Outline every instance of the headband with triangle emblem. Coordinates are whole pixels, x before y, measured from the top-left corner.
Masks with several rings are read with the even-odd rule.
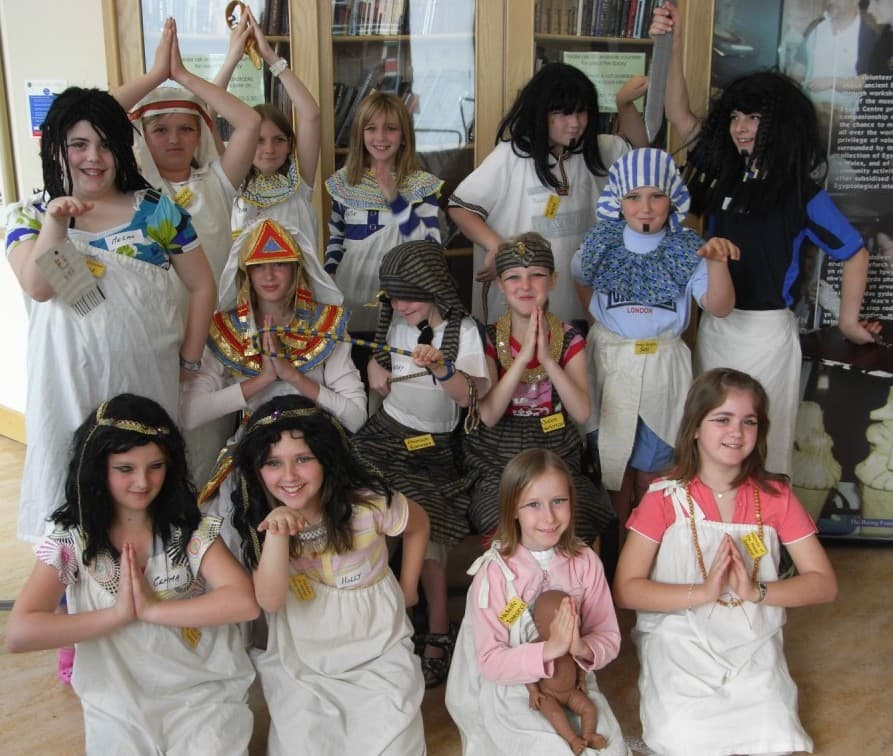
[[[244,267],[261,264],[283,262],[302,262],[302,252],[296,243],[289,234],[284,233],[284,229],[268,220],[264,220],[255,232],[250,242],[243,245],[241,252],[243,256],[242,263]]]

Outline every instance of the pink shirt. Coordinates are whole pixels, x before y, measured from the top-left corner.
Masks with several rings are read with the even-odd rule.
[[[777,482],[776,487],[779,493],[773,494],[760,488],[761,517],[764,525],[773,527],[782,543],[792,543],[817,532],[815,525],[787,484]],[[672,501],[664,491],[648,491],[630,515],[626,527],[651,540],[660,543],[665,530],[676,521],[676,511]],[[731,523],[756,524],[753,480],[747,480],[737,491]],[[691,496],[709,521],[722,521],[710,489],[696,477],[691,484]]]
[[[575,558],[556,552],[547,571],[542,570],[536,560],[525,547],[519,546],[514,554],[503,559],[515,577],[514,585],[519,597],[529,605],[545,590],[562,590],[574,598],[580,617],[580,636],[590,650],[592,659],[576,658],[578,665],[586,671],[601,669],[618,655],[620,644],[620,634],[613,603],[602,565],[597,555],[587,546]],[[543,660],[544,642],[532,642],[513,647],[509,646],[509,629],[497,618],[507,604],[505,579],[498,565],[491,562],[475,576],[470,592],[476,597],[486,573],[489,584],[489,607],[482,610],[475,601],[469,602],[474,640],[481,673],[485,678],[500,684],[525,684],[552,676],[554,664]]]

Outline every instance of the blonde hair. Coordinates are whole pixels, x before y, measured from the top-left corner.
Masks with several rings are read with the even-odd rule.
[[[143,127],[144,140],[154,124],[162,119],[171,115],[183,115],[191,117],[194,119],[197,132],[201,136],[202,126],[201,117],[197,114],[177,112],[163,112],[147,116],[141,119]],[[191,160],[191,166],[194,168],[200,168],[197,158],[200,144],[200,137],[197,143],[195,152]],[[148,138],[147,141],[147,148],[148,146]]]
[[[578,554],[583,544],[576,538],[574,524],[576,509],[575,489],[571,473],[564,461],[553,452],[539,448],[532,448],[519,453],[509,461],[504,470],[500,481],[498,497],[499,505],[499,516],[494,540],[499,540],[500,552],[503,556],[511,556],[521,542],[521,532],[517,516],[519,503],[526,488],[538,478],[550,472],[557,472],[563,475],[566,481],[569,495],[570,517],[568,526],[561,535],[556,548],[572,556]]]
[[[416,153],[414,129],[411,118],[402,100],[397,95],[381,92],[373,92],[361,101],[352,125],[347,158],[345,165],[346,176],[348,184],[357,186],[369,166],[363,138],[364,130],[371,120],[383,111],[386,119],[397,120],[401,130],[401,144],[396,154],[395,165],[396,182],[398,186],[404,181],[411,172],[420,169]]]

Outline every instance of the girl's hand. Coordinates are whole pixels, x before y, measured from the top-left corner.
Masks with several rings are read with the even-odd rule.
[[[47,215],[55,220],[67,222],[71,218],[76,218],[88,212],[94,208],[94,203],[76,198],[72,196],[62,196],[53,199],[47,204],[46,209]]]
[[[569,651],[575,657],[591,658],[590,648],[582,641],[580,633],[580,617],[573,598],[569,598],[571,611],[573,616],[573,629]]]
[[[492,281],[497,278],[497,274],[495,264],[495,259],[497,251],[496,248],[486,250],[484,262],[484,266],[477,271],[475,277],[477,281],[482,283],[488,281]]]
[[[531,315],[521,348],[517,355],[516,360],[526,367],[533,359],[538,352],[539,327],[538,323],[539,317],[539,308]]]
[[[144,575],[136,565],[133,546],[128,543],[124,547],[129,565],[133,602],[137,618],[146,621],[151,621],[150,616],[152,607],[160,601],[148,583]]]
[[[642,75],[638,75],[630,78],[625,82],[615,95],[616,105],[620,108],[633,102],[646,94],[649,80],[647,76]]]
[[[386,199],[390,204],[397,198],[397,191],[396,178],[393,172],[392,166],[382,163],[376,163],[374,170],[375,180]]]
[[[753,596],[754,590],[754,585],[746,567],[742,556],[738,549],[730,537],[730,553],[731,559],[728,574],[728,580],[729,586],[733,593],[741,598],[748,599]]]
[[[189,73],[182,60],[178,39],[175,20],[170,19],[172,32],[171,43],[170,68],[170,77],[182,85],[184,76]]]
[[[170,77],[170,68],[171,46],[173,33],[172,29],[173,22],[173,18],[167,18],[164,23],[161,37],[158,44],[150,71],[152,78],[160,84]]]
[[[533,683],[527,685],[529,696],[529,708],[532,710],[539,710],[544,697],[537,684]]]
[[[417,585],[409,586],[404,585],[401,579],[400,583],[404,598],[406,608],[409,609],[418,604],[419,598]]]
[[[721,237],[712,237],[695,253],[699,256],[711,261],[726,262],[740,259],[740,249],[733,243],[729,240]]]
[[[841,320],[838,325],[845,338],[857,344],[862,344],[879,343],[878,339],[883,329],[883,325],[878,321],[860,320],[854,323],[848,323]]]
[[[253,31],[252,25],[249,24],[249,14],[246,7],[235,26],[231,28],[228,51],[227,50],[226,59],[239,61],[245,53],[246,43],[252,35]]]
[[[412,353],[412,359],[417,366],[428,369],[437,366],[442,365],[444,361],[444,356],[439,350],[431,345],[423,344],[419,344],[414,349]]]
[[[392,374],[379,364],[373,356],[367,364],[367,378],[369,382],[369,386],[383,398],[387,396],[390,392],[390,385],[388,380]]]
[[[271,535],[288,536],[293,536],[303,529],[305,522],[303,516],[297,511],[290,509],[284,505],[280,505],[273,509],[258,526],[258,532],[266,532]]]
[[[671,3],[665,2],[663,5],[654,9],[651,25],[649,29],[649,36],[654,37],[673,32],[679,21],[679,13],[677,8]]]
[[[538,361],[544,368],[556,364],[551,354],[549,339],[550,334],[547,328],[547,320],[541,307],[537,307],[536,311],[537,329],[537,343],[536,356]]]
[[[707,578],[704,584],[705,597],[708,602],[714,601],[723,594],[732,557],[731,550],[735,548],[729,535],[725,534],[708,572]]]
[[[249,22],[249,31],[254,37],[258,52],[264,60],[269,61],[271,57],[274,61],[279,57],[271,46],[259,25],[250,8],[246,7],[247,13],[243,15],[243,19],[247,15]]]
[[[264,335],[264,347],[267,354],[264,359],[265,363],[269,362],[273,369],[276,378],[287,382],[296,370],[288,360],[280,357],[272,356],[282,351],[284,352],[284,348],[279,338],[272,331],[267,331]],[[270,316],[266,316],[265,321],[267,329],[272,326],[272,321]]]
[[[127,551],[131,544],[125,544],[120,556],[120,570],[118,584],[118,591],[114,609],[122,627],[128,624],[137,618],[137,614],[134,602],[131,573],[131,561],[127,556]]]
[[[549,639],[544,644],[543,661],[552,661],[565,655],[569,652],[573,638],[575,618],[570,597],[563,599],[550,625]]]

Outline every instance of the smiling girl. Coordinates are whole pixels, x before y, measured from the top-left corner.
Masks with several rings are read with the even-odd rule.
[[[465,615],[457,641],[456,656],[447,687],[446,706],[461,732],[464,756],[509,755],[533,753],[557,756],[568,753],[568,745],[540,712],[530,708],[526,684],[553,676],[554,660],[568,653],[586,674],[586,692],[599,711],[598,730],[608,741],[601,753],[611,756],[625,756],[628,752],[613,712],[598,688],[594,673],[618,656],[621,635],[600,558],[574,535],[576,497],[571,472],[559,457],[544,449],[528,449],[515,456],[505,467],[499,487],[499,523],[493,545],[468,570],[475,576],[467,595]],[[568,594],[555,613],[548,642],[539,641],[531,610],[541,593],[555,589]]]
[[[255,618],[259,610],[252,593],[250,579],[219,538],[220,518],[200,516],[188,473],[183,438],[164,409],[150,399],[123,393],[95,408],[75,433],[63,504],[51,515],[55,527],[35,551],[38,560],[10,615],[7,642],[11,651],[31,651],[75,643],[77,650],[71,682],[84,711],[86,754],[119,752],[123,744],[140,753],[204,752],[245,754],[252,732],[252,714],[246,696],[255,675],[234,623]],[[67,598],[68,614],[53,612],[64,592]]]
[[[393,94],[377,92],[365,98],[359,106],[352,126],[346,164],[326,181],[326,188],[333,199],[324,267],[345,294],[347,306],[352,310],[350,328],[353,333],[374,331],[377,319],[375,295],[378,290],[378,273],[384,254],[398,244],[414,240],[440,241],[438,197],[443,181],[419,168],[412,119],[401,99]]]
[[[714,369],[697,377],[688,393],[674,453],[674,465],[666,479],[655,482],[627,521],[629,531],[616,571],[614,594],[618,606],[639,612],[634,634],[641,664],[639,683],[643,737],[650,749],[668,755],[812,752],[812,744],[797,716],[797,692],[784,659],[782,635],[786,608],[833,601],[838,590],[834,572],[817,538],[815,525],[792,493],[785,477],[765,472],[769,403],[763,387],[752,377],[732,369]],[[784,543],[798,571],[795,577],[778,580],[779,551]]]
[[[253,653],[271,720],[267,752],[271,754],[294,754],[296,741],[311,753],[420,754],[426,750],[420,708],[424,688],[418,661],[414,658],[406,609],[416,601],[420,566],[427,542],[428,522],[423,510],[362,466],[351,449],[344,429],[331,415],[301,396],[280,396],[257,408],[234,454],[233,507],[245,564],[253,571],[255,594],[265,613],[270,632],[266,649]],[[387,536],[402,536],[403,560],[399,585],[388,565]]]
[[[589,418],[590,406],[583,337],[577,329],[562,322],[550,312],[550,298],[557,280],[551,246],[541,235],[532,232],[502,241],[496,255],[497,285],[507,301],[508,312],[487,328],[486,354],[492,389],[480,402],[481,425],[463,438],[466,473],[473,484],[469,516],[475,531],[489,539],[498,522],[497,494],[501,473],[510,459],[525,448],[547,448],[559,455],[572,472],[577,492],[576,533],[589,543],[614,517],[603,490],[597,489],[581,470],[582,444],[576,425]]]

